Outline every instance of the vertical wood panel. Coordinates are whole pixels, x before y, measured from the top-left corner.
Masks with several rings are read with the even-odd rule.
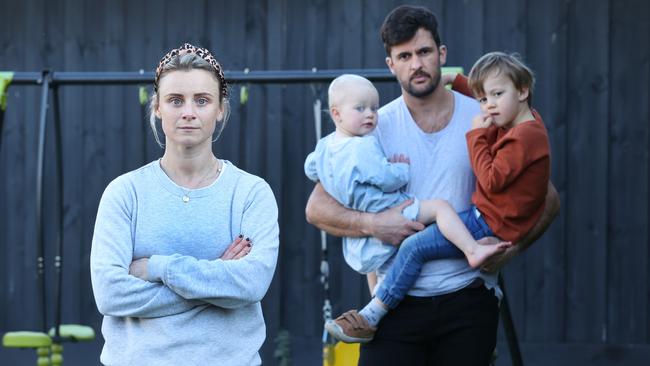
[[[23,299],[24,303],[15,302],[12,317],[16,317],[24,311],[34,316],[28,324],[31,329],[40,329],[42,323],[41,316],[43,309],[40,302],[41,294],[36,278],[36,263],[37,247],[35,231],[35,216],[36,161],[39,110],[41,94],[39,88],[27,88],[25,94],[25,104],[21,106],[25,111],[21,127],[21,135],[19,141],[19,149],[23,150],[23,164],[16,164],[16,171],[22,173],[21,185],[14,193],[17,197],[17,203],[25,207],[18,212],[22,211],[22,234],[18,242],[24,245],[25,253],[20,259],[23,265],[20,270],[22,278],[32,279],[32,282],[27,284],[25,291],[28,297]],[[24,53],[24,60],[21,67],[28,70],[32,69],[41,70],[40,57],[40,48],[42,33],[41,25],[30,25],[18,22],[15,29],[22,31],[24,37],[21,43],[17,43],[17,51]],[[34,21],[42,24],[43,18],[43,13],[38,4],[37,0],[24,1],[24,11],[32,16]],[[43,192],[47,191],[47,187],[43,186]],[[24,45],[30,45],[26,49]]]
[[[617,343],[636,343],[648,340],[648,258],[649,254],[647,221],[648,213],[648,171],[641,168],[648,165],[648,131],[650,119],[648,104],[648,88],[638,89],[630,84],[630,75],[636,74],[635,80],[648,80],[648,64],[650,57],[650,6],[647,1],[641,4],[630,1],[611,1],[611,14],[610,53],[618,57],[612,57],[610,93],[610,133],[609,140],[611,165],[609,171],[608,206],[610,210],[608,235],[609,243],[607,252],[608,266],[607,294],[608,298],[607,309],[608,340]]]
[[[283,95],[283,86],[266,86],[266,105],[268,111],[260,122],[267,125],[265,137],[265,150],[260,152],[260,160],[264,160],[264,177],[273,190],[279,210],[280,240],[280,251],[274,279],[262,303],[265,319],[270,319],[267,323],[267,332],[269,341],[266,342],[264,351],[265,359],[270,359],[277,345],[272,341],[281,329],[286,329],[283,323],[282,314],[282,309],[285,305],[283,298],[285,291],[289,290],[292,277],[283,277],[281,271],[283,254],[285,227],[284,214],[282,205],[283,197],[283,188],[282,190],[284,162],[281,157],[283,144],[282,133],[284,122],[282,113]],[[285,24],[286,0],[274,2],[266,1],[264,5],[266,9],[266,24],[263,50],[266,55],[266,69],[273,70],[279,70],[283,69],[286,33]]]
[[[5,267],[3,306],[2,317],[4,321],[0,329],[7,331],[21,329],[37,329],[37,314],[34,314],[35,306],[33,302],[36,284],[34,277],[35,270],[34,261],[27,262],[26,255],[33,255],[33,250],[29,251],[24,235],[24,225],[28,224],[26,215],[29,208],[21,198],[27,194],[24,186],[26,153],[24,148],[25,124],[25,109],[23,100],[28,97],[26,88],[12,86],[9,90],[9,95],[4,125],[2,151],[4,189],[2,203],[5,218],[9,220],[3,227],[3,240],[0,244],[0,249],[6,254],[2,256]],[[13,2],[5,6],[6,11],[0,15],[5,32],[1,33],[3,57],[0,57],[0,63],[5,70],[22,71],[25,66],[25,53],[22,46],[25,41],[25,34],[22,30],[21,14],[25,12],[25,2]],[[30,316],[26,319],[20,319],[17,315],[21,304],[25,304],[23,308]]]
[[[566,169],[564,161],[566,154],[566,116],[568,105],[566,89],[567,85],[567,9],[566,2],[559,0],[542,3],[530,1],[528,11],[528,28],[535,31],[527,32],[527,45],[526,60],[536,76],[537,85],[533,97],[533,106],[540,112],[548,130],[551,149],[551,180],[562,196],[565,192],[566,180]],[[565,282],[567,265],[565,261],[565,244],[564,237],[566,230],[564,223],[566,216],[565,212],[561,212],[547,232],[526,254],[526,265],[525,272],[517,274],[526,278],[526,294],[520,294],[526,298],[526,325],[524,339],[532,341],[557,341],[564,339],[565,321],[564,307],[566,289]]]
[[[608,100],[609,18],[607,2],[596,2],[577,0],[570,4],[570,16],[568,44],[569,71],[568,100],[570,100],[568,138],[571,143],[567,155],[568,173],[567,196],[568,232],[567,239],[568,297],[566,313],[568,341],[606,341],[606,292],[607,264],[606,260],[608,211],[606,195],[608,190],[608,124],[601,121],[609,115]]]
[[[251,85],[249,89],[249,98],[245,108],[246,114],[246,121],[242,120],[242,129],[240,133],[241,151],[244,155],[244,160],[242,166],[246,171],[256,175],[262,175],[265,169],[263,155],[266,148],[265,138],[268,122],[266,116],[262,111],[266,109],[266,86],[256,85]],[[266,8],[262,0],[246,1],[245,38],[242,50],[245,56],[247,67],[252,70],[266,69],[266,54],[264,45],[266,24]]]
[[[246,9],[245,2],[228,2],[217,4],[208,1],[208,11],[211,15],[207,23],[208,38],[212,40],[213,46],[211,51],[215,52],[215,56],[226,70],[233,70],[242,71],[246,66],[246,56],[244,49],[246,33],[245,29]],[[240,137],[245,131],[246,126],[245,113],[246,107],[242,106],[239,100],[241,85],[231,86],[230,106],[232,112],[221,137],[214,145],[217,155],[231,161],[236,165],[243,169],[244,160],[241,152],[244,142]]]
[[[77,315],[71,314],[71,310],[67,310],[63,313],[65,321],[78,320],[69,318],[79,316],[79,321],[88,322],[97,330],[99,323],[97,319],[92,293],[81,294],[68,291],[69,288],[82,288],[89,285],[89,272],[79,272],[79,268],[87,267],[88,260],[82,253],[79,248],[90,247],[90,242],[84,241],[84,211],[82,191],[84,173],[82,160],[83,156],[84,135],[82,130],[84,122],[83,108],[85,88],[76,86],[60,87],[60,112],[61,116],[64,187],[63,191],[64,199],[64,253],[63,276],[66,294],[70,294],[67,308],[77,311]],[[84,32],[83,15],[84,8],[82,0],[67,0],[62,2],[63,12],[63,18],[69,21],[60,21],[63,37],[62,46],[62,70],[84,70],[82,51],[82,45]]]
[[[482,10],[485,21],[482,25],[482,34],[477,33],[473,35],[483,41],[483,54],[488,52],[499,51],[511,53],[516,52],[525,57],[526,47],[526,10],[527,2],[513,2],[500,0],[498,1],[484,1]],[[516,330],[520,337],[526,334],[527,326],[526,320],[528,312],[526,293],[527,262],[526,255],[520,255],[510,262],[503,270],[505,290]],[[464,60],[467,74],[480,55],[472,60]]]
[[[283,97],[286,102],[281,107],[283,119],[282,138],[288,142],[283,145],[281,155],[283,162],[283,201],[281,205],[284,225],[281,229],[283,250],[281,254],[283,289],[282,327],[288,329],[294,346],[304,338],[318,339],[322,325],[320,321],[320,309],[322,305],[321,291],[316,281],[317,259],[309,253],[317,254],[317,250],[320,246],[316,239],[316,230],[305,223],[304,210],[307,189],[311,190],[312,184],[306,184],[307,180],[302,172],[302,165],[306,150],[312,148],[314,143],[313,117],[310,111],[313,100],[308,85],[292,85],[284,87]],[[293,69],[307,69],[315,66],[311,46],[307,40],[314,37],[322,42],[314,33],[315,20],[320,9],[322,23],[329,21],[323,2],[310,2],[305,6],[300,6],[301,2],[289,0],[286,5],[287,10],[285,21],[287,29],[282,41],[286,43],[284,68]],[[294,356],[300,354],[299,349],[293,349]]]
[[[441,43],[448,46],[447,64],[455,66],[463,66],[468,72],[473,63],[481,56],[483,48],[483,38],[480,36],[483,31],[483,3],[479,1],[445,1],[443,10],[441,14]],[[502,20],[507,23],[507,19],[505,16]]]

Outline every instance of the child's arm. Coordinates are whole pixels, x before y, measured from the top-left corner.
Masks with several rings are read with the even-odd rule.
[[[462,94],[471,98],[474,98],[474,95],[471,89],[469,88],[468,81],[467,77],[459,73],[458,73],[453,80],[452,86],[452,90],[456,91]]]
[[[379,188],[384,192],[393,192],[399,189],[408,183],[410,177],[408,159],[402,155],[394,158],[396,163],[391,163],[385,156],[375,137],[368,136],[356,140],[356,144],[351,153],[351,162],[354,166],[353,171],[353,179],[359,182],[371,184]]]
[[[447,85],[451,85],[451,89],[462,94],[471,98],[474,98],[474,95],[472,91],[469,87],[467,77],[460,73],[446,73],[441,76],[441,83],[446,86]]]
[[[548,156],[548,141],[544,130],[534,125],[524,126],[517,126],[517,133],[512,133],[499,139],[494,146],[490,146],[488,139],[489,128],[480,128],[472,130],[466,134],[471,164],[478,181],[482,188],[490,192],[497,193],[505,188],[524,171],[531,163]]]
[[[316,161],[315,152],[311,152],[307,157],[304,164],[304,170],[307,177],[311,180],[315,182],[319,182],[318,174],[316,168]]]

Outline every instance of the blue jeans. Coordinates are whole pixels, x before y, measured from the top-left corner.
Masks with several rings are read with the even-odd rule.
[[[401,245],[383,281],[376,292],[376,297],[391,309],[395,308],[403,298],[418,278],[423,264],[431,260],[439,259],[464,258],[463,252],[443,236],[435,223],[421,231],[407,238]],[[494,234],[473,204],[470,209],[459,214],[461,220],[475,239],[479,239],[488,236],[494,236]]]

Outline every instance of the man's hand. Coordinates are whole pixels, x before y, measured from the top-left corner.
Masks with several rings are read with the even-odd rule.
[[[389,243],[397,246],[407,237],[423,229],[424,225],[416,221],[409,220],[402,215],[402,211],[407,207],[413,203],[413,200],[407,200],[400,204],[391,208],[370,216],[371,221],[369,227],[371,228],[370,235],[378,239],[384,243]]]
[[[474,130],[480,128],[486,128],[490,126],[494,121],[494,119],[492,116],[488,115],[479,114],[473,118],[471,130]]]
[[[149,258],[142,258],[133,261],[129,267],[129,274],[145,281],[147,281],[148,277],[148,272],[147,267]]]
[[[529,233],[517,243],[503,252],[487,259],[481,267],[482,270],[489,272],[497,271],[516,255],[522,253],[540,237],[544,233],[558,213],[560,208],[560,202],[559,195],[553,185],[549,180],[547,194],[545,200],[545,207],[541,217]]]
[[[251,251],[252,247],[252,243],[248,237],[244,239],[244,235],[239,235],[230,245],[222,255],[219,259],[226,260],[236,260],[241,258],[247,255]]]
[[[391,163],[401,163],[410,164],[410,160],[407,155],[401,154],[395,154],[387,160]]]

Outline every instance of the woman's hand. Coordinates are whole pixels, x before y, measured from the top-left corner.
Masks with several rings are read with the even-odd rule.
[[[239,259],[247,255],[251,251],[252,247],[252,243],[248,237],[245,239],[243,235],[239,235],[230,245],[219,259],[226,260],[234,260]]]
[[[130,265],[129,270],[129,274],[145,281],[147,281],[148,276],[148,272],[147,267],[149,258],[142,258],[133,261]]]

